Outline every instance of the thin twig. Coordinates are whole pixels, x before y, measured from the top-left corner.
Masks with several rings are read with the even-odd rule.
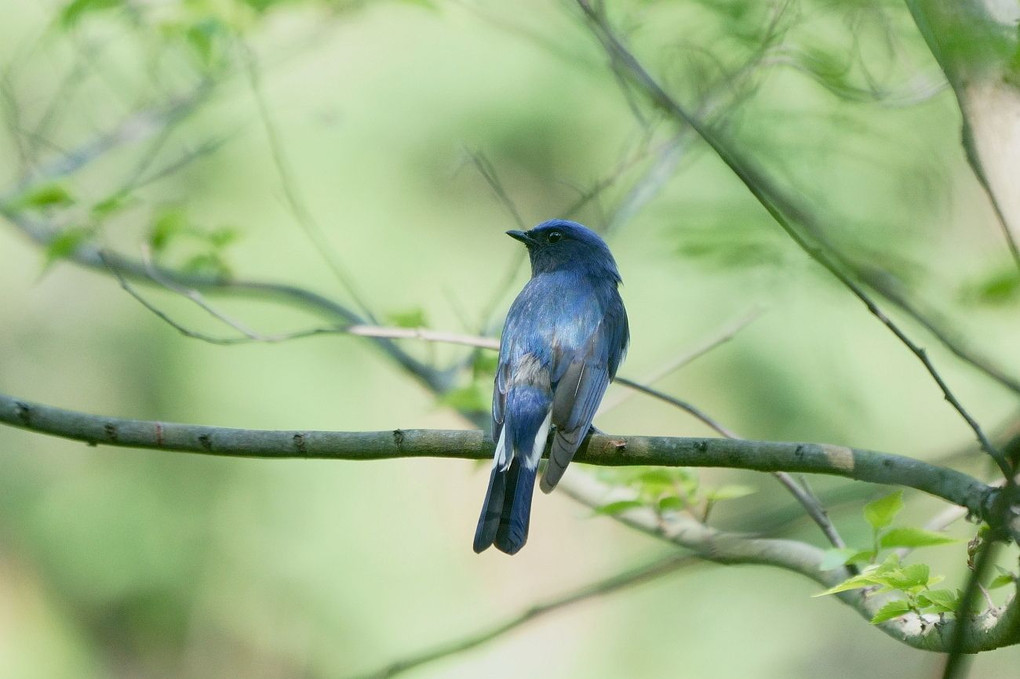
[[[748,159],[742,157],[715,133],[673,99],[644,68],[632,53],[623,45],[609,26],[604,15],[594,10],[587,0],[577,0],[595,33],[615,63],[626,70],[637,84],[641,86],[654,104],[695,130],[744,184],[751,193],[796,244],[840,281],[884,325],[920,360],[947,400],[971,428],[985,452],[991,456],[1007,478],[1012,474],[1011,466],[1002,454],[994,447],[977,422],[961,404],[939,373],[925,351],[910,339],[902,329],[887,316],[861,287],[848,276],[817,246],[807,241],[788,218],[788,213],[804,220],[806,212],[796,208],[788,197],[782,195]]]
[[[524,230],[528,228],[514,202],[507,191],[494,167],[486,156],[481,151],[467,150],[467,154],[475,168],[491,189],[498,201],[511,216],[514,222],[520,229]],[[505,295],[507,290],[518,275],[523,264],[527,261],[527,257],[523,249],[517,249],[508,266],[505,273],[499,280],[490,299],[482,305],[481,320],[481,329],[487,329],[492,323],[492,318],[501,298]]]
[[[459,344],[497,350],[500,343],[494,338],[484,338],[412,328],[391,328],[364,325],[330,328],[320,328],[280,335],[262,335],[210,305],[197,290],[185,288],[162,276],[147,257],[142,257],[151,278],[165,287],[189,299],[215,318],[240,333],[243,337],[227,338],[215,337],[189,329],[173,320],[170,316],[147,300],[134,289],[115,267],[108,265],[123,289],[161,319],[188,337],[219,345],[243,343],[247,341],[266,342],[277,342],[329,333],[344,333],[369,337],[396,339],[400,338]],[[784,472],[772,473],[798,500],[834,546],[841,547],[845,545],[824,509],[815,497]],[[620,384],[667,402],[691,414],[725,437],[735,438],[739,437],[692,404],[668,395],[644,385],[622,378],[616,378]],[[692,353],[690,360],[704,354],[707,349]]]
[[[618,376],[614,381],[619,384],[662,401],[680,409],[690,414],[724,437],[732,439],[741,439],[738,435],[733,432],[692,404],[640,383]]]
[[[845,548],[846,544],[831,521],[825,508],[804,480],[796,480],[789,474],[785,472],[776,472],[772,475],[790,492],[805,509],[811,518],[820,528],[833,546],[837,548]]]
[[[713,335],[703,340],[702,343],[688,350],[641,379],[640,384],[651,385],[664,378],[733,339],[738,333],[758,318],[762,312],[760,308],[755,308],[737,320],[716,331]],[[600,410],[604,412],[614,409],[632,396],[633,391],[626,391],[621,393],[614,398],[605,400]]]
[[[346,292],[369,320],[375,320],[369,307],[362,298],[353,279],[342,264],[338,255],[331,246],[321,227],[304,201],[292,172],[284,146],[272,117],[262,89],[261,76],[256,64],[255,55],[244,41],[239,39],[238,44],[242,53],[241,57],[250,86],[264,129],[272,157],[278,173],[285,200],[299,226],[315,247],[317,251]]]
[[[468,156],[471,160],[473,165],[489,186],[500,203],[511,215],[514,221],[522,230],[528,228],[500,178],[493,164],[485,154],[477,150],[466,150]]]

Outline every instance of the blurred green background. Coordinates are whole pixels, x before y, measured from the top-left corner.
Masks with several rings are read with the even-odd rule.
[[[731,341],[657,385],[700,406],[747,437],[844,444],[933,459],[970,447],[972,435],[916,361],[867,311],[792,244],[721,164],[697,142],[666,154],[676,129],[622,91],[574,6],[568,2],[0,2],[0,54],[5,132],[0,141],[0,193],[9,198],[20,182],[133,114],[208,81],[216,83],[207,100],[164,133],[121,145],[55,186],[68,195],[39,213],[134,258],[161,228],[173,238],[156,253],[162,263],[291,283],[349,302],[326,260],[334,257],[382,323],[410,321],[440,330],[496,333],[508,303],[527,277],[520,247],[502,233],[518,226],[472,161],[483,154],[526,224],[570,215],[606,232],[624,277],[633,342],[622,374],[639,380],[755,310],[761,314]],[[559,593],[669,550],[558,494],[536,497],[529,546],[513,559],[469,549],[487,474],[470,461],[411,460],[373,463],[235,460],[90,447],[0,427],[0,677],[344,677],[469,633]],[[774,6],[748,2],[622,2],[612,12],[637,52],[680,99],[703,111],[824,217],[834,243],[904,280],[911,294],[940,311],[949,326],[1013,375],[1020,373],[1016,286],[996,286],[1011,265],[1001,235],[961,153],[956,103],[901,4],[815,1]],[[340,336],[223,347],[185,338],[122,291],[111,276],[55,259],[6,221],[0,231],[0,390],[30,400],[100,414],[237,427],[350,430],[473,426],[362,339]],[[480,648],[413,671],[415,677],[931,677],[940,658],[897,644],[803,578],[768,568],[704,566],[555,613]],[[701,436],[709,430],[668,405],[612,388],[596,424],[607,432]],[[907,320],[970,411],[991,430],[1015,417],[1015,397],[961,364]],[[720,526],[743,529],[751,517],[790,505],[774,480],[759,474],[702,470],[703,483],[741,482],[758,491],[718,509]],[[216,305],[261,333],[289,332],[320,323],[307,313],[266,303],[217,298]],[[221,337],[230,330],[168,291],[145,289],[145,294],[182,324]],[[212,148],[98,216],[96,205],[115,197],[128,177],[172,164],[213,140]],[[1020,652],[1014,648],[980,655],[973,677],[1014,677]],[[924,557],[958,586],[964,577],[962,543],[930,550]],[[832,508],[848,542],[868,540],[859,502]],[[288,181],[326,238],[326,251],[307,235],[287,198]],[[464,348],[408,344],[409,351],[442,367],[466,355]],[[907,520],[920,523],[942,506],[928,497],[908,496]],[[821,544],[817,530],[800,520],[783,533]],[[817,478],[819,492],[838,492],[849,484]],[[458,393],[471,395],[470,370],[456,375]],[[977,454],[953,463],[987,474]],[[604,183],[606,188],[571,215],[566,210]],[[474,392],[486,406],[489,384],[480,376]],[[742,71],[765,42],[776,48]]]

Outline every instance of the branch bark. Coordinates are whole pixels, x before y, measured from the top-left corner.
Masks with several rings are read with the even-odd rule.
[[[495,447],[482,431],[448,430],[403,430],[360,432],[255,430],[107,417],[62,409],[0,394],[0,423],[88,443],[234,457],[374,460],[413,457],[491,459]],[[903,456],[825,444],[704,438],[613,436],[592,435],[573,458],[578,462],[604,466],[660,465],[665,466],[738,468],[769,472],[780,471],[825,474],[917,489],[966,508],[971,515],[996,525],[998,495],[1001,490],[960,472]]]

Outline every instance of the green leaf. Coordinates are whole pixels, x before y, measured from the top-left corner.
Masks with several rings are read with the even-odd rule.
[[[918,602],[922,609],[930,609],[934,612],[941,613],[949,613],[954,612],[958,609],[960,602],[960,593],[956,590],[942,589],[926,590],[918,595]]]
[[[74,1],[67,5],[61,13],[60,20],[65,28],[70,28],[80,20],[86,13],[101,10],[117,7],[122,4],[122,0],[72,0]]]
[[[867,504],[864,508],[864,517],[873,528],[877,530],[888,526],[903,507],[902,496],[902,491],[896,491],[896,492]]]
[[[686,504],[679,496],[671,495],[662,498],[659,502],[658,505],[659,512],[678,511],[682,511],[687,508]]]
[[[880,535],[880,546],[884,549],[902,547],[914,548],[952,543],[958,540],[943,534],[918,528],[903,527],[890,529]]]
[[[47,183],[33,188],[20,196],[14,203],[16,207],[42,209],[56,207],[65,207],[76,202],[74,198],[64,185],[57,183]]]
[[[1013,573],[1005,569],[1000,566],[996,565],[996,569],[1000,572],[991,581],[987,587],[991,589],[997,588],[1012,584],[1017,581],[1017,576]]]
[[[595,514],[602,515],[616,515],[637,508],[643,508],[647,505],[638,500],[622,500],[620,501],[611,502],[600,507],[595,510]]]
[[[871,620],[871,624],[878,624],[901,616],[911,612],[910,603],[905,600],[894,600],[887,603],[878,610]]]
[[[930,567],[926,564],[921,563],[919,564],[912,564],[901,569],[895,569],[883,574],[880,579],[882,584],[891,589],[897,589],[906,591],[915,588],[925,587],[931,583],[930,576]]]
[[[883,584],[880,582],[876,582],[876,578],[871,573],[863,573],[852,577],[822,592],[811,595],[814,597],[819,597],[833,594],[841,592],[873,586],[877,584]]]
[[[148,239],[150,247],[156,252],[160,252],[166,249],[171,241],[190,228],[190,224],[183,210],[176,208],[168,208],[163,210],[151,225]]]
[[[74,227],[66,229],[49,242],[46,248],[45,255],[45,264],[48,265],[57,260],[66,258],[72,255],[81,244],[93,236],[93,229],[86,227]]]
[[[224,41],[228,35],[225,25],[218,18],[208,17],[188,27],[185,33],[185,39],[197,57],[204,68],[208,69],[218,65],[222,58]]]
[[[94,217],[98,218],[102,218],[114,213],[122,209],[132,201],[132,195],[120,192],[111,195],[92,206],[91,212]]]
[[[852,563],[859,564],[871,562],[875,560],[876,554],[874,550],[859,550],[847,560],[847,563]]]
[[[1014,267],[1010,266],[1001,268],[986,275],[983,279],[968,286],[962,292],[962,296],[965,301],[988,305],[1002,305],[1010,303],[1020,298],[1020,280]]]
[[[427,326],[426,316],[424,310],[420,308],[416,308],[399,312],[388,313],[387,317],[390,323],[398,327],[411,328],[419,328]]]
[[[230,275],[230,271],[224,260],[215,253],[201,253],[192,257],[185,262],[182,268],[185,272],[215,276],[227,277]]]
[[[210,244],[217,249],[221,249],[238,239],[239,235],[238,230],[230,227],[220,227],[208,233],[207,238]]]

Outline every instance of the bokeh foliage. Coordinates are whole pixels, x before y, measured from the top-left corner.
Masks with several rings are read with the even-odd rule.
[[[624,373],[644,376],[754,307],[765,311],[733,340],[658,386],[688,398],[750,437],[829,441],[933,459],[971,446],[970,435],[910,355],[792,243],[713,155],[617,80],[572,3],[78,0],[63,4],[4,3],[0,47],[5,134],[0,142],[0,198],[7,210],[60,231],[42,248],[11,227],[0,230],[0,389],[39,401],[94,412],[235,426],[350,429],[470,426],[455,412],[486,409],[492,360],[457,346],[409,345],[421,359],[451,370],[449,392],[437,397],[357,338],[335,337],[225,348],[185,339],[120,291],[112,277],[64,261],[86,240],[185,271],[289,281],[355,304],[354,294],[388,324],[493,333],[525,273],[521,254],[501,233],[518,225],[481,172],[490,165],[524,223],[570,215],[606,232],[621,265],[634,340]],[[484,480],[468,463],[415,461],[369,465],[230,461],[89,449],[4,428],[0,443],[0,677],[155,676],[342,676],[441,640],[664,548],[556,496],[538,499],[529,549],[511,561],[472,555],[467,545]],[[610,14],[626,40],[675,95],[759,160],[776,182],[822,214],[827,237],[849,257],[882,272],[1012,374],[1018,373],[1018,278],[960,146],[960,114],[936,61],[902,3],[879,0],[611,2]],[[421,676],[816,676],[827,673],[929,676],[936,659],[899,647],[802,583],[763,569],[707,569],[560,615],[490,648],[418,671]],[[713,520],[735,530],[789,510],[790,499],[759,474],[707,471],[668,479],[700,494],[753,487],[713,509]],[[1005,389],[963,367],[908,320],[974,414],[989,427],[1016,417]],[[604,431],[686,435],[708,430],[665,405],[632,396],[597,419]],[[228,312],[264,332],[288,332],[313,322],[307,313],[243,300],[224,300]],[[146,293],[182,323],[218,335],[224,327],[174,294],[158,290]],[[868,545],[875,530],[849,501],[832,509],[850,545]],[[928,549],[932,572],[964,577],[958,544]],[[992,677],[1016,666],[1015,648],[980,657],[974,671]],[[911,496],[902,517],[917,525],[939,505]],[[806,521],[793,521],[785,533],[820,542]],[[821,496],[843,497],[847,484],[818,480]],[[356,291],[336,280],[326,258],[343,268]],[[637,495],[662,486],[662,474],[650,473]],[[962,462],[978,474],[988,465],[974,454]]]

